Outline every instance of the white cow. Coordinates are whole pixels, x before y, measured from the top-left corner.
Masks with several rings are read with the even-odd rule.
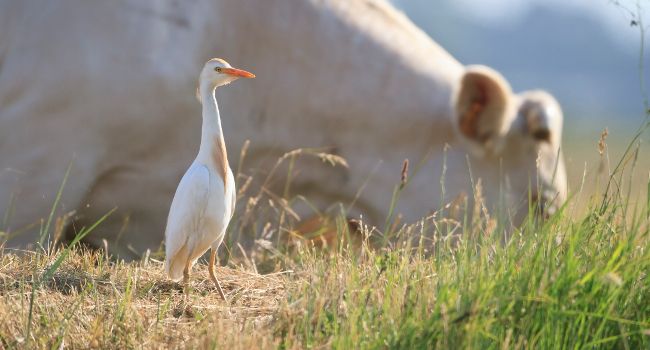
[[[475,182],[480,178],[489,207],[508,207],[515,221],[527,204],[528,194],[560,204],[566,195],[566,178],[560,148],[562,113],[554,98],[543,92],[513,93],[504,78],[490,68],[463,66],[384,0],[221,0],[97,1],[63,0],[54,1],[0,0],[0,220],[0,229],[10,235],[9,246],[21,246],[34,241],[69,165],[71,170],[57,214],[77,210],[75,228],[92,223],[112,208],[119,208],[87,241],[98,246],[105,237],[115,252],[125,255],[161,245],[165,218],[176,184],[198,148],[201,109],[194,96],[199,69],[208,57],[221,56],[257,73],[256,81],[218,92],[233,170],[245,139],[252,139],[245,167],[267,170],[282,153],[300,147],[329,147],[349,161],[349,169],[305,162],[293,182],[292,193],[301,193],[321,208],[336,201],[351,202],[360,187],[365,188],[348,215],[362,214],[368,222],[383,223],[404,158],[422,165],[402,194],[397,210],[408,219],[417,219],[463,192],[472,194],[470,170]],[[444,197],[439,182],[446,165]]]

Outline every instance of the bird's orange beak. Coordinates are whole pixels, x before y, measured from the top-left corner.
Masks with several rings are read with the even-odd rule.
[[[255,75],[247,71],[239,69],[233,68],[222,68],[221,71],[222,73],[226,74],[240,78],[255,78]]]

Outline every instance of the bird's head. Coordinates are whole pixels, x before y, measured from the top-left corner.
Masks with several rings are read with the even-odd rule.
[[[201,85],[208,84],[214,88],[228,84],[240,78],[255,78],[255,75],[247,71],[235,68],[232,67],[229,63],[222,59],[218,58],[214,58],[206,62],[200,76]]]

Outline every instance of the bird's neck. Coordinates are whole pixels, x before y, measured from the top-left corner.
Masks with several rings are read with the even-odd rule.
[[[202,105],[202,132],[199,152],[197,159],[207,163],[215,159],[215,154],[220,153],[223,161],[227,162],[227,157],[220,116],[215,94],[216,87],[205,84],[200,86],[200,93]]]

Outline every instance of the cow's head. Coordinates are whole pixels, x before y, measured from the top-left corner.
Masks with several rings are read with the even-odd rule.
[[[454,125],[461,141],[478,164],[484,164],[494,162],[492,168],[479,165],[472,169],[476,177],[483,176],[500,177],[504,185],[499,189],[491,189],[492,197],[505,194],[509,199],[506,205],[518,204],[524,207],[529,197],[543,208],[550,214],[566,199],[566,174],[563,158],[560,150],[563,119],[563,113],[557,101],[549,94],[543,91],[529,91],[514,95],[507,81],[496,71],[484,66],[468,66],[462,78],[454,99],[455,116]],[[498,190],[506,193],[497,194]]]

